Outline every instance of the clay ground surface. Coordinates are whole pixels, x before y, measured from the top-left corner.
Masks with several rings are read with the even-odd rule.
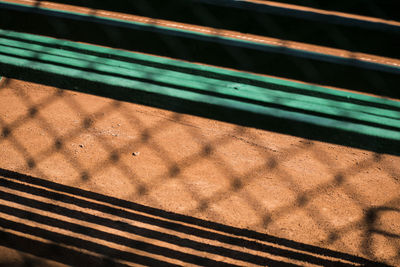
[[[0,168],[6,170],[140,204],[229,226],[253,230],[266,235],[338,251],[389,264],[400,266],[400,157],[382,154],[260,130],[154,108],[16,80],[6,79],[0,87],[0,125],[3,130],[0,139]],[[0,191],[105,218],[134,226],[191,240],[212,248],[223,247],[237,252],[238,258],[216,251],[192,248],[161,238],[146,236],[119,228],[109,227],[80,219],[0,198],[1,205],[46,216],[111,234],[209,259],[241,265],[251,265],[258,262],[252,256],[304,265],[312,265],[293,256],[247,248],[237,244],[228,244],[209,238],[124,217],[35,194],[6,185],[5,181],[51,191],[46,187],[9,179],[5,174],[0,183]],[[0,218],[53,232],[86,240],[105,247],[170,263],[190,265],[194,262],[171,254],[164,255],[127,244],[118,244],[111,239],[105,239],[37,221],[30,217],[11,215],[0,208]],[[0,247],[0,263],[22,264],[27,261],[38,266],[53,266],[59,263],[5,247]],[[1,231],[47,243],[55,243],[28,231],[19,231],[2,226]],[[282,243],[256,240],[255,242],[289,251],[296,251]],[[127,256],[116,253],[114,259],[126,264],[136,264]],[[65,244],[73,250],[95,255],[97,251]],[[144,214],[158,220],[168,219]],[[310,254],[298,249],[299,254]],[[316,257],[329,258],[317,253]],[[212,233],[218,230],[207,230]]]

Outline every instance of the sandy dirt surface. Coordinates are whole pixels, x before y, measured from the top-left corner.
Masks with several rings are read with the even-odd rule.
[[[11,79],[2,82],[0,89],[0,125],[2,132],[0,139],[0,214],[2,234],[30,240],[33,252],[37,240],[42,246],[55,244],[91,257],[105,256],[124,264],[159,264],[147,260],[187,265],[201,262],[205,265],[224,262],[240,265],[272,265],[287,262],[303,265],[355,262],[340,256],[328,256],[318,250],[290,244],[307,244],[393,265],[400,266],[400,161],[399,157],[314,141],[267,131],[243,127],[217,121],[65,90]],[[116,206],[80,193],[74,193],[44,185],[45,181],[81,189],[153,208],[239,228],[253,230],[268,238],[264,240],[234,235],[226,230],[218,230],[154,213],[119,207],[119,213],[113,213],[109,210]],[[2,243],[0,258],[3,264],[29,262],[36,266],[56,265],[56,261],[46,261],[41,257],[34,257],[19,247]],[[106,206],[110,209],[80,203],[78,199]],[[36,177],[23,180],[16,179],[14,173]],[[234,238],[235,242],[224,241],[221,235]],[[78,212],[79,216],[67,213],[61,209]],[[185,227],[192,227],[196,232],[184,232]],[[58,197],[50,192],[57,192],[65,196]],[[74,242],[64,237],[75,237]],[[176,223],[172,227],[165,222]],[[92,216],[103,219],[91,220]],[[78,200],[70,201],[67,196]]]

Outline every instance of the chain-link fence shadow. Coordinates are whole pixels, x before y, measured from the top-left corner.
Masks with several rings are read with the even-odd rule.
[[[400,260],[400,245],[398,223],[400,198],[390,191],[381,201],[371,201],[365,183],[353,178],[364,172],[377,173],[387,185],[381,187],[394,189],[399,187],[399,158],[379,152],[396,154],[398,142],[393,141],[380,148],[365,145],[359,146],[371,150],[361,161],[341,163],[331,157],[326,147],[309,140],[301,140],[295,145],[283,146],[277,151],[264,145],[264,141],[256,131],[249,131],[243,126],[248,126],[316,139],[321,136],[337,135],[334,143],[346,144],[347,133],[327,127],[308,129],[309,125],[291,120],[285,122],[282,118],[267,120],[268,116],[252,115],[224,107],[202,104],[196,107],[196,101],[187,102],[171,97],[163,97],[150,93],[133,93],[125,87],[113,86],[102,81],[85,80],[84,76],[89,73],[139,82],[134,86],[169,86],[182,91],[190,91],[205,96],[196,100],[213,101],[215,97],[223,98],[210,80],[195,81],[192,87],[185,85],[183,77],[180,85],[159,80],[164,75],[171,79],[171,70],[160,64],[128,61],[143,66],[143,76],[138,77],[128,73],[116,73],[99,66],[114,66],[112,61],[99,62],[100,55],[85,51],[87,57],[72,67],[80,74],[72,78],[61,74],[10,66],[3,62],[9,76],[62,88],[48,90],[38,98],[19,83],[3,79],[0,94],[20,105],[13,115],[5,106],[0,122],[1,130],[0,148],[21,160],[18,168],[5,161],[0,171],[1,225],[1,245],[44,258],[72,265],[126,265],[135,264],[154,265],[177,264],[220,265],[289,265],[293,264],[338,265],[376,265],[383,259],[393,264]],[[65,48],[63,58],[51,63],[52,57],[58,56],[59,44],[39,46],[40,42],[30,41],[30,47],[24,50],[17,46],[17,38],[11,39],[16,42],[1,52],[10,56],[12,49],[20,49],[20,57],[37,62],[72,68],[68,60],[76,60],[75,55],[81,51]],[[165,46],[179,58],[196,60],[195,54],[203,49],[202,45],[195,49],[184,40],[163,36],[153,48],[163,54]],[[195,115],[237,123],[222,134],[206,135],[203,128],[190,123],[182,113],[192,113],[190,109],[196,109]],[[117,179],[129,182],[121,188],[130,193],[122,198],[112,197],[100,188],[89,190],[87,183],[102,184],[102,175],[112,168]],[[300,235],[294,235],[295,241],[268,233],[270,226],[286,222],[299,233],[302,227],[313,230],[321,236],[319,241],[308,242]],[[338,223],[326,214],[321,203],[330,203],[324,207],[342,209],[331,202],[335,193],[340,204],[349,205],[357,213],[354,220]],[[133,112],[130,105],[120,100],[166,108],[179,113],[171,112],[150,124],[142,114]],[[252,215],[246,227],[253,230],[243,229],[224,219],[235,199]],[[200,179],[204,170],[195,169],[200,163],[213,170],[218,178],[217,186],[208,192],[187,182],[191,179]],[[304,167],[290,168],[290,163],[304,156],[326,175],[318,181],[312,181],[319,174],[302,175]],[[255,150],[259,154],[254,161],[235,161],[220,151],[229,151],[230,147]],[[94,108],[89,108],[65,89],[106,96],[109,100],[98,100],[100,104]],[[182,213],[177,208],[161,209],[156,207],[176,206],[165,202],[172,199],[159,194],[172,188],[180,189],[173,193],[182,195],[181,201],[191,202]],[[260,180],[282,189],[273,198],[286,199],[273,207],[264,202],[272,198],[253,188],[261,186]],[[235,64],[254,65],[252,54],[222,46]],[[48,160],[53,164],[59,163],[75,178],[67,185],[49,169]],[[291,101],[277,96],[274,105],[264,100],[250,102],[280,109]],[[140,165],[158,170],[150,175],[131,162],[147,154],[153,157]],[[104,27],[108,39],[115,42],[124,40],[123,33]],[[351,144],[374,142],[368,134],[352,135]],[[210,78],[211,73],[192,71],[176,66],[173,71]],[[170,142],[178,143],[194,146],[179,153],[172,152]],[[49,110],[65,113],[65,126],[53,118]],[[304,221],[299,228],[287,218],[297,213]],[[86,155],[76,156],[89,145],[77,142],[86,136],[91,149]],[[124,130],[118,130],[119,123],[134,133],[133,137],[123,138]],[[179,126],[175,139],[162,135]],[[35,134],[35,139],[29,140],[29,129],[35,129],[45,137]],[[243,160],[247,151],[239,151],[231,155]],[[387,130],[398,131],[396,125],[383,125],[378,126]],[[54,23],[66,26],[57,29],[64,35],[69,31],[65,23]],[[350,111],[345,109],[334,118],[350,116]],[[273,90],[295,92],[295,88],[278,87]],[[387,106],[370,104],[369,108],[391,109]],[[238,79],[235,84],[260,85]],[[110,117],[119,118],[121,122],[111,125]],[[327,248],[332,245],[341,246],[341,252]],[[211,78],[222,79],[222,75],[212,74]],[[377,186],[377,179],[371,179],[371,186]],[[129,61],[125,59],[109,56],[113,60]],[[243,97],[235,100],[251,103]],[[237,140],[250,146],[238,146]],[[264,180],[273,176],[271,184]],[[319,117],[331,117],[315,112]],[[377,127],[378,122],[366,124]],[[325,95],[312,93],[323,99]],[[378,188],[376,194],[384,197]],[[312,66],[303,72],[313,71]],[[392,107],[391,112],[399,112]]]
[[[387,199],[385,204],[375,207],[368,206],[357,188],[349,182],[358,173],[378,167],[396,183],[399,171],[394,162],[381,164],[382,157],[379,153],[345,168],[331,168],[335,164],[325,151],[313,148],[313,142],[308,142],[288,149],[285,154],[290,155],[283,161],[271,151],[263,152],[265,159],[243,173],[237,173],[234,167],[215,151],[230,145],[231,137],[207,139],[196,128],[188,127],[186,132],[179,135],[188,135],[202,143],[194,153],[178,159],[169,157],[170,153],[164,144],[155,141],[154,136],[172,127],[172,122],[180,122],[180,116],[176,115],[150,127],[132,112],[128,112],[117,102],[111,102],[99,108],[96,112],[86,113],[85,108],[71,98],[63,98],[63,91],[58,91],[36,104],[27,93],[13,87],[14,92],[24,106],[26,113],[11,121],[2,121],[2,146],[7,143],[25,159],[25,168],[42,178],[37,178],[2,169],[2,200],[32,208],[35,212],[2,204],[2,213],[99,239],[189,263],[206,265],[223,263],[213,259],[215,254],[231,260],[260,265],[284,264],[287,260],[305,262],[311,264],[373,264],[361,258],[256,232],[245,230],[164,211],[79,189],[104,169],[113,168],[118,170],[118,179],[124,177],[132,183],[132,194],[137,197],[149,195],[159,187],[172,180],[196,201],[195,208],[187,213],[195,217],[208,212],[215,213],[211,207],[235,195],[259,216],[257,225],[265,227],[290,214],[302,211],[322,229],[327,238],[320,243],[325,245],[333,243],[358,229],[363,231],[361,247],[367,257],[374,257],[376,248],[372,248],[376,236],[384,237],[392,248],[398,252],[398,237],[395,228],[383,229],[381,220],[388,214],[397,214],[398,198]],[[63,246],[56,248],[57,253],[45,254],[52,250],[46,242],[37,246],[37,241],[24,238],[20,241],[8,231],[3,232],[3,244],[24,251],[19,242],[29,245],[25,252],[70,264],[93,263],[108,263],[116,260],[153,265],[164,263],[148,257],[96,245],[92,242],[74,238],[10,220],[5,216],[2,220],[2,228],[25,233],[49,240],[56,246],[63,244],[101,254],[109,259],[105,261],[80,253],[79,257],[73,257],[75,251]],[[359,220],[337,227],[330,221],[312,201],[337,190],[343,191],[364,214]],[[266,210],[259,201],[263,198],[246,189],[254,181],[269,172],[274,172],[276,179],[286,186],[295,196],[292,201],[275,209]],[[293,171],[285,169],[284,161],[310,150],[316,161],[333,171],[325,181],[305,190]],[[194,165],[206,161],[216,169],[226,186],[207,196],[186,183],[184,173]],[[90,130],[108,119],[106,114],[112,113],[132,123],[130,127],[137,129],[139,135],[133,140],[117,146],[109,139]],[[59,105],[60,100],[81,117],[78,127],[63,134],[48,121],[43,110],[54,101]],[[47,171],[41,168],[41,163],[55,154],[61,155],[68,166],[81,176],[72,187],[53,182]],[[209,253],[211,257],[200,257],[193,253],[185,253],[163,246],[154,245],[150,242],[137,241],[127,238],[66,221],[65,217],[131,233],[177,246]],[[146,149],[156,156],[164,171],[151,177],[144,177],[122,159],[127,155],[134,157],[132,149],[142,151]],[[77,159],[70,147],[70,140],[87,131],[93,139],[97,151],[105,156],[95,160],[91,166]],[[40,149],[27,148],[26,140],[19,138],[18,130],[27,126],[40,128],[50,141]],[[185,239],[167,232],[134,226],[130,223],[116,222],[116,216],[191,236]],[[212,240],[254,251],[250,253],[212,244]],[[77,211],[66,204],[101,212],[96,216],[87,212]],[[64,216],[64,220],[41,215],[39,211]],[[158,207],[160,199],[153,196],[151,202]],[[200,242],[191,240],[194,236],[207,240]],[[112,219],[102,217],[102,213],[114,215]],[[253,143],[263,143],[254,136]]]

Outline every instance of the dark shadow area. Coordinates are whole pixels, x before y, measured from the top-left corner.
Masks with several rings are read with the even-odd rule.
[[[46,259],[56,261],[65,264],[77,266],[83,265],[86,266],[102,266],[106,267],[117,266],[128,266],[116,262],[110,259],[98,257],[78,251],[53,243],[46,243],[38,240],[32,239],[1,230],[0,233],[0,246],[3,246]],[[15,262],[5,262],[0,260],[0,266],[15,266]],[[33,266],[29,261],[25,264],[18,265],[22,267]]]
[[[386,266],[382,264],[355,256],[264,234],[249,230],[237,228],[217,223],[154,208],[88,191],[64,185],[6,170],[0,168],[1,186],[17,192],[21,192],[51,200],[55,200],[58,204],[41,201],[0,190],[1,199],[40,210],[99,225],[195,250],[218,255],[258,265],[279,266],[293,265],[249,253],[210,244],[206,240],[213,240],[251,250],[255,252],[264,252],[290,260],[299,260],[304,262],[326,266],[332,265],[339,266],[352,266],[356,265],[371,266]],[[114,260],[123,260],[135,263],[157,266],[164,263],[154,259],[110,248],[90,241],[11,221],[7,219],[0,219],[1,227],[43,238],[52,241],[55,245],[50,245],[3,231],[1,235],[1,245],[68,264],[93,262],[97,265],[101,263],[106,266],[114,266]],[[223,262],[217,262],[209,258],[205,258],[117,235],[92,228],[8,206],[1,205],[1,211],[9,215],[62,229],[122,245],[190,263],[202,265],[223,265]],[[103,260],[80,253],[78,258],[73,257],[75,250],[63,248],[59,243],[84,249],[104,255],[107,265]],[[163,228],[204,239],[202,241],[195,241],[164,232]],[[157,231],[123,222],[117,218],[124,218],[157,227]],[[96,215],[64,207],[63,203],[72,205],[102,213]],[[114,215],[117,219],[108,219],[100,214]],[[29,251],[32,244],[36,249]],[[268,245],[261,242],[267,242],[273,245]]]
[[[398,89],[399,77],[398,71],[388,72],[383,65],[369,64],[362,65],[356,60],[340,60],[333,58],[301,53],[284,47],[275,48],[253,44],[245,44],[227,40],[218,37],[194,36],[190,34],[173,32],[155,27],[142,27],[132,28],[131,24],[127,24],[115,22],[110,23],[103,20],[90,17],[84,17],[85,21],[81,21],[82,17],[67,18],[55,17],[47,15],[13,10],[0,9],[0,28],[9,30],[18,31],[95,44],[147,53],[241,70],[287,78],[318,84],[344,88],[396,98],[400,98],[400,93]],[[386,51],[381,46],[381,51]],[[374,66],[371,70],[369,65]]]
[[[400,44],[400,27],[392,26],[380,23],[357,20],[335,16],[276,7],[243,1],[223,0],[225,1],[179,0],[166,1],[162,0],[140,0],[130,1],[118,0],[110,2],[102,1],[56,0],[55,2],[97,9],[107,10],[138,15],[152,18],[169,20],[221,29],[225,29],[294,41],[308,43],[330,47],[391,57],[400,58],[400,53],[398,48]],[[362,10],[366,7],[370,7],[372,3],[365,3],[365,1],[353,1],[347,4],[342,1],[314,1],[322,3],[320,8],[333,10],[337,7],[338,11],[346,11],[346,7],[351,6],[347,11]],[[394,3],[388,3],[384,1],[374,1],[382,4],[373,3],[377,8],[371,9],[379,13],[379,7],[394,14],[396,9]],[[292,1],[299,5],[301,1]]]

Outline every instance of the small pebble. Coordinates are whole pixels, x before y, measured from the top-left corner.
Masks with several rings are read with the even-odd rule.
[[[83,148],[85,146],[82,144],[80,144],[79,147]]]
[[[135,156],[139,156],[140,154],[140,152],[133,152],[132,155]]]

